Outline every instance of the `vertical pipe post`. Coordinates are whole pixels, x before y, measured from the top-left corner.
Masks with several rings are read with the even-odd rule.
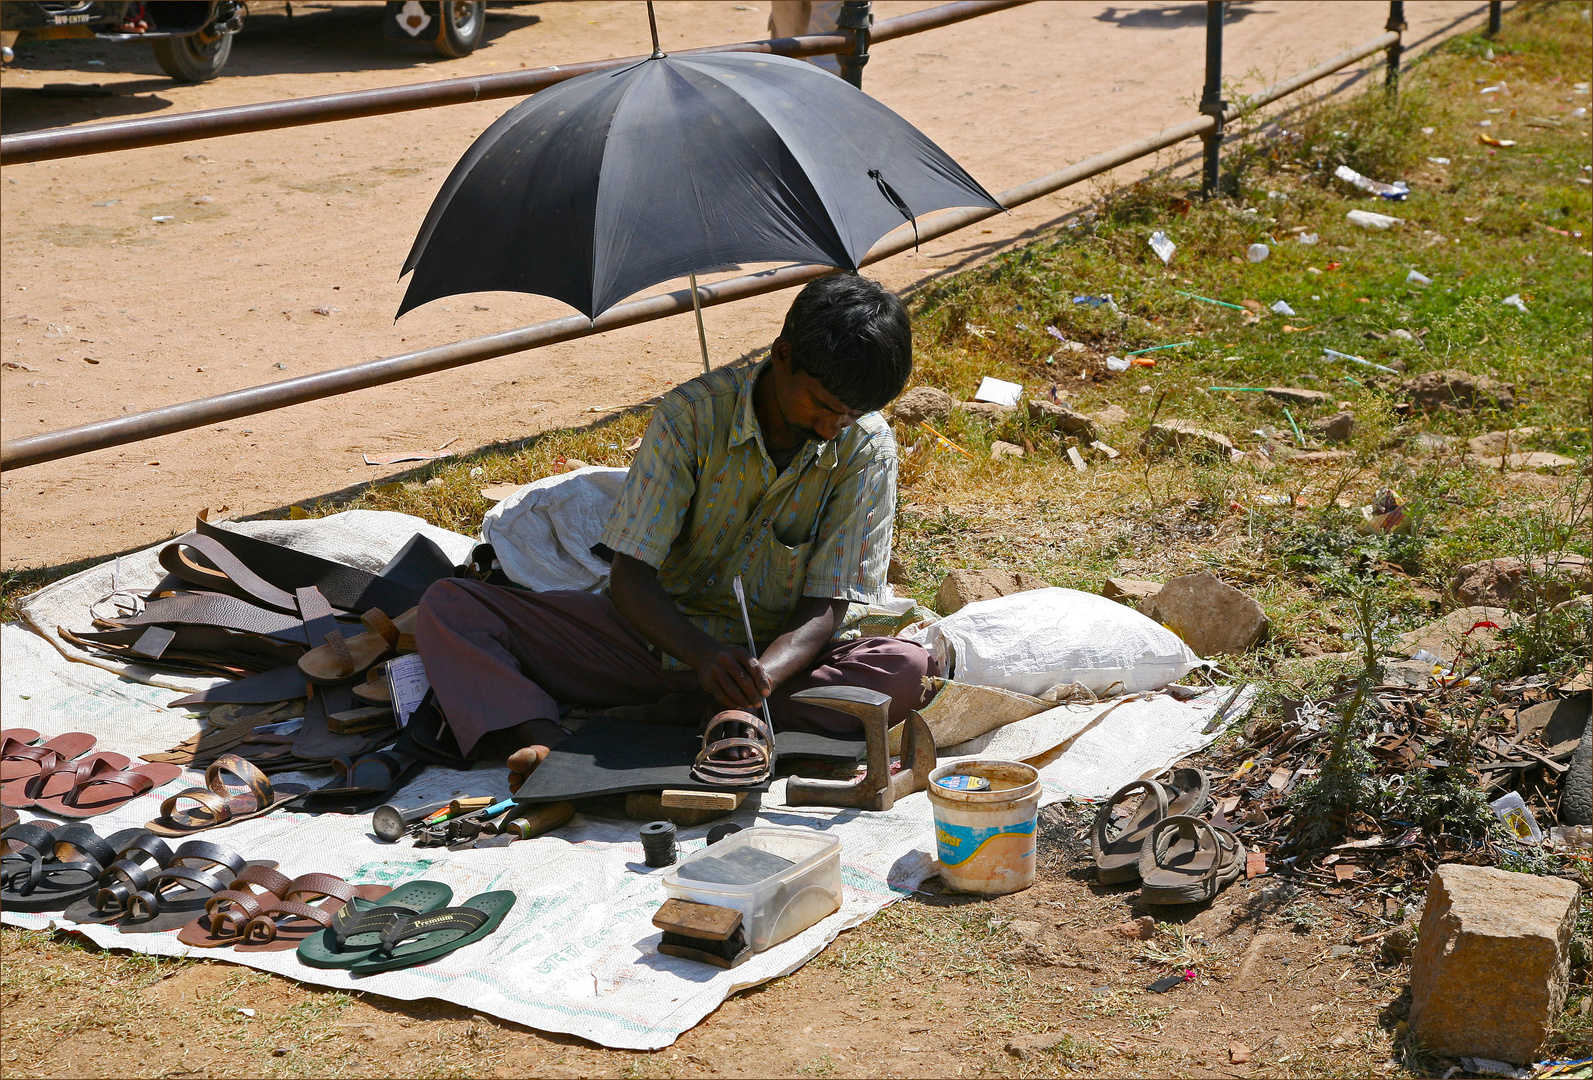
[[[1224,113],[1228,103],[1222,99],[1222,38],[1226,4],[1221,0],[1207,0],[1206,65],[1205,82],[1199,108],[1200,113],[1214,117],[1215,125],[1212,131],[1203,137],[1204,145],[1203,177],[1202,190],[1204,197],[1211,198],[1218,194],[1220,175],[1220,152],[1223,134]]]
[[[1402,52],[1402,38],[1389,46],[1387,53],[1386,88],[1389,93],[1397,93]],[[1384,29],[1401,34],[1408,28],[1404,15],[1404,0],[1390,0],[1388,20]]]
[[[688,274],[690,288],[692,295],[693,307],[698,335],[702,361],[705,373],[712,371],[706,339],[697,280],[695,272]]]
[[[844,78],[849,84],[861,89],[862,69],[869,61],[869,46],[870,30],[874,21],[870,0],[844,0],[838,19],[837,28],[851,33],[853,45],[851,52],[843,52],[836,55]]]
[[[1502,0],[1490,0],[1489,7],[1488,27],[1487,34],[1491,37],[1498,34],[1502,26]]]

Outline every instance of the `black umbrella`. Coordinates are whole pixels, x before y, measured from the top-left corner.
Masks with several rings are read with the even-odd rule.
[[[772,55],[730,53],[669,57],[656,55],[624,69],[591,73],[544,90],[510,110],[481,135],[454,169],[432,205],[403,268],[414,273],[398,314],[445,295],[501,290],[553,296],[593,318],[622,299],[660,281],[748,262],[820,263],[853,270],[877,239],[918,215],[953,206],[1000,206],[952,158],[901,117],[839,78],[800,61]]]

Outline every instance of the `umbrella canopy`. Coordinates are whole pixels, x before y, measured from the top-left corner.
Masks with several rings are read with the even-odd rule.
[[[734,53],[648,59],[624,69],[586,74],[543,91],[511,109],[480,136],[454,169],[433,203],[403,268],[414,273],[398,314],[440,297],[480,291],[515,291],[552,296],[592,318],[626,297],[658,282],[750,262],[820,263],[855,270],[874,241],[912,217],[947,207],[1000,205],[948,155],[900,116],[842,80],[805,63],[778,56]]]

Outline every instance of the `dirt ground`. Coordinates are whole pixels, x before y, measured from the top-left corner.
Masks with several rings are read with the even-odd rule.
[[[1213,904],[1163,924],[1148,941],[1113,931],[1146,912],[1135,906],[1136,886],[1097,886],[1088,847],[1089,808],[1058,806],[1043,815],[1040,882],[1027,892],[989,902],[935,892],[916,894],[879,916],[867,936],[848,933],[796,975],[737,995],[666,1050],[648,1054],[603,1049],[565,1036],[547,1036],[436,1002],[398,1002],[319,989],[224,964],[191,964],[85,951],[44,950],[38,936],[6,930],[4,1068],[10,1076],[414,1075],[419,1076],[1022,1076],[1084,1071],[1103,1076],[1179,1075],[1193,1077],[1372,1075],[1391,1072],[1408,968],[1379,942],[1354,943],[1400,923],[1401,912],[1353,908],[1349,894],[1304,890],[1266,875],[1231,887]],[[1189,978],[1162,996],[1144,990],[1168,972]]]
[[[511,103],[492,102],[6,168],[0,188],[0,354],[4,357],[0,433],[12,439],[510,328],[569,313],[553,300],[490,293],[435,302],[395,323],[401,261],[441,180],[476,135]],[[644,400],[699,370],[692,320],[680,317],[445,373],[5,474],[0,534],[5,568],[46,567],[144,545],[187,528],[201,506],[230,516],[259,513],[389,476],[398,468],[365,466],[361,452],[475,448],[593,419],[617,405]],[[1035,4],[878,46],[864,86],[939,142],[994,192],[1192,115],[1202,78],[1204,4]],[[645,52],[646,23],[636,2],[493,3],[484,47],[467,59],[439,62],[426,48],[384,41],[376,4],[336,4],[256,5],[222,78],[196,87],[172,84],[144,46],[89,42],[28,43],[0,78],[5,133]],[[1294,72],[1382,31],[1386,3],[1234,3],[1226,36],[1227,71],[1252,86]],[[879,265],[869,271],[899,290],[984,258],[1057,218],[1090,193],[1076,188]],[[768,5],[681,1],[658,7],[666,48],[763,37]],[[768,344],[790,299],[779,293],[708,312],[710,352],[721,363]],[[1482,17],[1483,3],[1409,2],[1410,40],[1423,48]],[[928,5],[887,0],[875,6],[880,18]],[[1357,81],[1349,72],[1318,85],[1339,90]],[[1133,176],[1153,166],[1143,161],[1118,172]]]

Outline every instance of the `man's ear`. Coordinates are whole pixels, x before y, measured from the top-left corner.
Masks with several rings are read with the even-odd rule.
[[[791,363],[791,353],[790,346],[787,340],[780,336],[775,339],[771,346],[770,351],[772,361],[784,370],[789,370]]]

